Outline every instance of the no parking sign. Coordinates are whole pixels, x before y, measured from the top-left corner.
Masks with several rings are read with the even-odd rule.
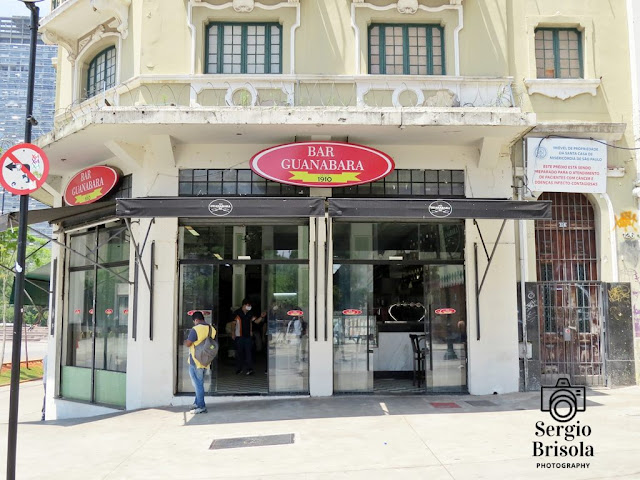
[[[32,144],[23,143],[12,147],[0,157],[0,182],[5,189],[11,193],[19,195],[27,195],[36,191],[45,183],[49,169],[49,162],[43,150]]]

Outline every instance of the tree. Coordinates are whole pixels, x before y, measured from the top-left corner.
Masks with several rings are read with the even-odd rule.
[[[4,363],[6,340],[6,317],[12,318],[14,311],[10,301],[11,287],[13,286],[18,236],[18,228],[12,228],[0,233],[0,301],[2,305],[2,346],[0,356],[0,363]],[[25,274],[44,265],[50,261],[51,255],[50,249],[44,246],[49,242],[41,238],[27,233],[27,246],[26,251]],[[46,318],[42,307],[25,305],[23,318],[26,323],[40,323]]]

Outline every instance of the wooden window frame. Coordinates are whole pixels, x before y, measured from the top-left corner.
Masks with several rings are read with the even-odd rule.
[[[386,60],[384,52],[386,44],[384,28],[389,27],[402,27],[403,66],[403,75],[420,75],[410,73],[411,66],[409,62],[410,58],[409,53],[409,28],[417,28],[426,30],[427,55],[426,64],[427,71],[426,75],[435,75],[442,76],[446,75],[445,36],[444,26],[434,24],[404,24],[382,23],[372,23],[368,28],[368,72],[371,73],[372,61],[372,46],[371,41],[372,35],[372,31],[375,27],[380,29],[379,51],[378,55],[380,75],[394,75],[386,73]],[[433,60],[434,55],[433,34],[433,29],[437,29],[440,33],[440,52],[442,60],[442,73],[433,74],[434,67]]]
[[[101,51],[96,55],[92,59],[89,63],[87,70],[87,76],[86,91],[87,99],[97,95],[102,91],[109,89],[115,86],[117,76],[117,72],[115,70],[117,67],[117,53],[115,45],[111,45]],[[113,82],[105,85],[104,88],[100,88],[101,84],[105,83],[107,79],[108,63],[108,56],[111,51],[114,51],[113,62],[114,73],[113,78]],[[104,64],[104,68],[102,74],[102,78],[98,78],[97,72],[99,64],[103,62]],[[93,79],[91,73],[93,67],[94,70]]]
[[[205,45],[204,74],[223,74],[225,63],[220,61],[220,54],[223,50],[224,44],[224,27],[240,26],[242,30],[241,33],[241,70],[240,74],[247,74],[247,49],[248,45],[247,38],[247,28],[251,26],[264,26],[269,32],[265,34],[264,41],[265,48],[264,73],[254,73],[257,74],[282,74],[283,34],[282,25],[276,22],[213,22],[206,25],[205,36]],[[211,71],[209,59],[210,47],[210,32],[212,28],[217,28],[217,45],[218,59],[215,71]],[[278,57],[279,59],[277,72],[272,72],[272,46],[271,42],[272,28],[277,28],[280,40],[279,45]]]
[[[538,61],[537,50],[534,45],[536,65],[536,78],[543,78],[568,79],[584,79],[584,64],[583,41],[583,36],[581,31],[576,28],[539,27],[535,29],[534,36],[534,41],[535,43],[537,33],[545,31],[552,32],[552,37],[553,45],[552,49],[554,66],[554,77],[541,76],[543,77],[538,76],[538,70],[537,63]],[[565,31],[577,34],[578,47],[579,77],[561,77],[560,74],[561,69],[560,62],[560,46],[559,33]],[[547,52],[549,50],[545,50],[543,45],[543,52]]]

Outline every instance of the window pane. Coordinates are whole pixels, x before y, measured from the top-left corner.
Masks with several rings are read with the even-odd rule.
[[[127,355],[128,317],[128,302],[129,284],[113,274],[116,273],[122,277],[128,278],[128,266],[110,268],[109,270],[99,269],[97,273],[96,304],[96,326],[95,359],[96,368],[106,370],[125,372]]]
[[[94,269],[76,272],[69,272],[69,292],[67,316],[67,322],[64,365],[71,366],[86,367],[91,368],[93,356],[93,303],[94,281]]]
[[[92,266],[91,260],[96,261],[96,239],[95,232],[86,234],[73,236],[70,241],[70,246],[72,250],[70,257],[70,267]]]

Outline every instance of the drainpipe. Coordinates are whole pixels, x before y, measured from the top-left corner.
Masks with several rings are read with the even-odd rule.
[[[528,372],[529,368],[528,364],[527,351],[528,340],[527,331],[526,302],[526,292],[525,283],[527,276],[527,254],[526,241],[527,237],[525,221],[520,219],[518,222],[519,248],[520,276],[519,284],[520,290],[520,310],[522,322],[522,336],[524,348],[523,362],[524,386],[524,391],[528,391]],[[514,184],[518,185],[518,200],[523,202],[523,191],[525,187],[524,178],[514,176]],[[526,152],[526,140],[522,140],[522,158],[524,159]],[[525,168],[525,163],[523,160],[523,168]]]

